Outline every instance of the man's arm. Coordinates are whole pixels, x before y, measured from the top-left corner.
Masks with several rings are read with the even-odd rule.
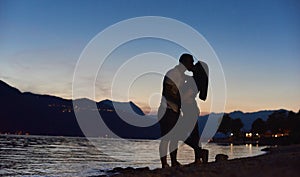
[[[181,104],[177,102],[180,101],[180,98],[177,97],[181,96],[179,94],[179,90],[176,85],[169,77],[165,76],[163,83],[164,90],[164,94],[163,95],[165,96],[166,100],[170,101],[176,104]]]

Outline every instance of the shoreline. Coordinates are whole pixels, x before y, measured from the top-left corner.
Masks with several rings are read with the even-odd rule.
[[[164,169],[159,168],[151,170],[147,167],[139,168],[135,169],[131,167],[123,168],[118,167],[110,171],[108,171],[108,175],[101,175],[98,177],[104,177],[108,176],[113,177],[137,177],[141,176],[150,177],[216,177],[237,177],[241,176],[246,177],[278,177],[286,176],[293,177],[298,177],[300,173],[300,167],[299,169],[300,159],[300,143],[299,145],[279,146],[275,147],[271,147],[263,149],[262,151],[267,151],[267,153],[261,155],[250,157],[241,158],[233,159],[225,161],[217,162],[210,162],[206,164],[198,165],[184,165],[180,167],[172,167]]]

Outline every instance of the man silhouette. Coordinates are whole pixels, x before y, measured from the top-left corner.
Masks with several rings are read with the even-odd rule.
[[[193,56],[189,54],[182,54],[179,60],[179,64],[167,72],[164,78],[163,83],[163,87],[161,103],[158,112],[158,116],[160,125],[161,133],[161,140],[159,148],[161,163],[163,168],[169,167],[167,160],[167,151],[169,146],[170,155],[171,159],[171,166],[178,166],[181,164],[177,161],[177,157],[178,139],[173,136],[164,136],[170,132],[177,122],[180,114],[181,105],[181,101],[180,90],[183,85],[185,81],[185,77],[184,72],[187,70],[191,71],[193,67]]]

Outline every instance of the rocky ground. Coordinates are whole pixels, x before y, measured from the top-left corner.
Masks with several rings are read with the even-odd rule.
[[[197,165],[186,165],[179,167],[174,167],[163,169],[158,169],[150,170],[148,167],[135,169],[130,167],[126,168],[116,168],[109,172],[113,177],[298,177],[300,173],[300,145],[294,145],[292,146],[284,146],[273,148],[268,148],[268,153],[264,155],[253,157],[236,159],[224,161],[216,162],[211,162],[207,164]]]

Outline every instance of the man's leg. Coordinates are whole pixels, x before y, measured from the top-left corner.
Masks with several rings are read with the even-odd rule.
[[[168,118],[169,132],[173,130],[174,131],[170,134],[170,140],[169,149],[171,160],[171,165],[174,166],[180,166],[181,164],[177,161],[177,157],[178,141],[178,133],[180,132],[175,132],[177,131],[172,129],[175,127],[175,126],[178,120],[180,112],[175,112],[172,110],[171,110],[168,115],[169,116]]]
[[[169,144],[170,152],[172,152],[173,148],[177,149],[178,143],[174,144],[172,136],[168,135],[168,137],[165,137],[172,129],[175,125],[178,119],[179,113],[177,113],[170,109],[166,109],[164,114],[160,120],[161,139],[160,145],[159,147],[160,157],[162,165],[162,168],[170,167],[169,166],[167,163],[167,156],[168,146]],[[171,160],[174,159],[174,155],[176,158],[176,153],[171,153]],[[162,113],[161,109],[159,109],[159,113],[157,114],[161,115]]]
[[[171,140],[170,143],[169,148],[171,160],[171,163],[172,167],[178,166],[182,165],[177,161],[177,157],[178,141],[176,140]]]
[[[159,124],[160,122],[161,139],[159,147],[160,161],[161,159],[162,168],[166,168],[170,166],[168,164],[167,161],[167,155],[169,140],[164,137],[167,133],[168,132],[168,128],[167,115],[168,111],[163,109],[161,106],[158,111],[158,118],[160,119]],[[165,111],[167,112],[164,112]]]
[[[160,158],[162,166],[162,168],[166,168],[170,166],[168,164],[167,161],[167,153],[168,145],[169,141],[165,140],[161,140],[159,147]]]

